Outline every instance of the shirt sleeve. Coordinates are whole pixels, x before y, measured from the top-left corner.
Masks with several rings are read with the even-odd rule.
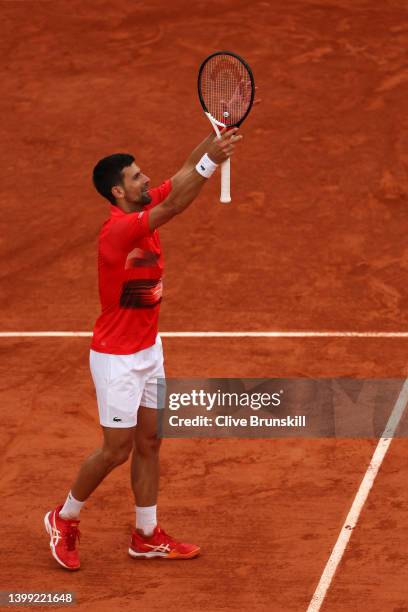
[[[170,179],[169,179],[164,181],[161,185],[155,188],[149,189],[149,195],[151,196],[152,200],[148,207],[149,210],[164,201],[172,190],[172,184]]]
[[[125,215],[115,222],[111,227],[109,233],[109,240],[116,249],[120,249],[127,250],[144,237],[151,234],[148,223],[149,215],[149,210],[143,210],[145,211],[130,213]]]

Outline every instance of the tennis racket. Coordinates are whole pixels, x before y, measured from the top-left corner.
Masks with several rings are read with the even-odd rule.
[[[254,100],[255,86],[252,72],[248,64],[237,54],[227,51],[219,51],[208,56],[200,67],[198,77],[198,93],[200,102],[207,117],[212,125],[217,137],[220,138],[220,130],[226,127],[230,128],[240,126],[250,111]],[[221,189],[220,202],[225,203],[231,202],[230,191],[230,158],[221,164]]]

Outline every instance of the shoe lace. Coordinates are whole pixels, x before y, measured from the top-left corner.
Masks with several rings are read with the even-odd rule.
[[[68,551],[72,551],[75,550],[76,546],[76,541],[78,538],[78,544],[80,541],[80,531],[77,525],[71,524],[66,529],[64,534],[67,548]]]

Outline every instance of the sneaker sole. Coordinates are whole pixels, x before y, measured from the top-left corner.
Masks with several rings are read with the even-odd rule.
[[[145,559],[159,558],[166,559],[191,559],[199,556],[200,552],[200,547],[184,555],[176,552],[171,553],[151,552],[147,552],[139,553],[135,552],[131,547],[128,550],[129,555],[133,558],[140,559],[144,558]]]
[[[80,566],[76,567],[70,567],[63,563],[56,554],[55,547],[52,541],[52,527],[49,518],[52,512],[52,510],[45,515],[44,520],[44,526],[47,533],[50,537],[50,547],[52,555],[57,562],[63,567],[71,571],[75,571],[78,570]]]

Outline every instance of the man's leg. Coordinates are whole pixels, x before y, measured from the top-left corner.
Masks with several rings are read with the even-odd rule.
[[[79,539],[79,512],[84,502],[113,468],[125,462],[128,458],[133,446],[134,427],[124,428],[113,428],[103,427],[103,433],[104,439],[102,448],[96,451],[82,464],[77,478],[68,496],[64,506],[57,506],[54,510],[47,513],[44,518],[45,528],[50,537],[50,546],[52,555],[58,563],[67,569],[74,570],[79,569],[80,565],[79,555],[76,544]]]
[[[180,542],[170,536],[157,526],[156,511],[159,483],[159,454],[161,442],[157,435],[158,425],[158,412],[156,408],[139,407],[137,425],[135,430],[134,445],[131,466],[131,480],[136,503],[136,529],[133,533],[128,553],[134,558],[144,558],[165,557],[175,559],[190,559],[197,556],[201,551],[197,545]]]
[[[160,471],[159,460],[159,454],[161,442],[157,435],[158,416],[157,409],[140,406],[137,419],[137,425],[134,431],[134,445],[131,464],[131,482],[137,507],[151,507],[157,504]]]
[[[98,449],[85,460],[71,489],[72,496],[79,501],[85,501],[109,473],[116,467],[127,461],[133,446],[134,431],[135,427],[127,428],[114,428],[102,427],[104,440],[102,448]]]

